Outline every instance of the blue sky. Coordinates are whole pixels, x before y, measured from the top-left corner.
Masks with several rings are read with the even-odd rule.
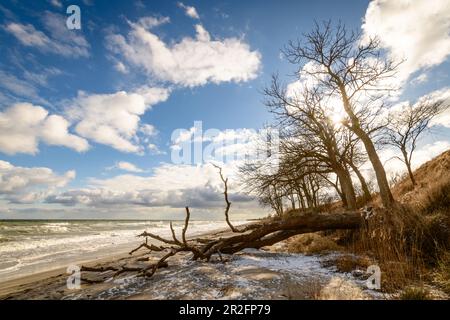
[[[220,218],[222,202],[216,195],[221,188],[214,169],[207,165],[177,165],[171,160],[172,132],[179,128],[190,129],[197,120],[202,121],[203,129],[214,128],[229,134],[241,129],[259,129],[272,118],[263,105],[261,91],[269,81],[272,73],[277,72],[288,82],[295,69],[279,54],[282,47],[311,29],[314,20],[341,20],[350,28],[379,36],[388,55],[403,55],[408,60],[401,72],[403,86],[397,101],[412,101],[429,94],[449,96],[449,7],[446,1],[436,1],[435,8],[421,1],[403,6],[384,1],[332,1],[154,1],[73,1],[56,0],[27,1],[6,0],[0,4],[0,156],[0,171],[0,218],[181,218],[184,204],[197,207],[198,218]],[[425,151],[418,154],[416,165],[449,148],[449,115],[443,115],[436,124],[434,132],[420,142]],[[243,218],[259,216],[268,213],[241,192],[235,182],[235,217]],[[65,24],[67,6],[77,4],[81,10],[81,30],[68,30]],[[233,169],[225,164],[230,177],[234,177]],[[400,170],[398,164],[389,164],[393,171]],[[386,158],[393,153],[386,150]]]

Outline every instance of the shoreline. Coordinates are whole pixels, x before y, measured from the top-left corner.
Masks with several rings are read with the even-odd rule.
[[[53,279],[67,278],[69,275],[67,272],[67,266],[60,266],[40,271],[30,274],[20,275],[3,280],[0,280],[0,300],[6,299],[10,296],[20,296],[22,292],[26,291],[40,284],[47,284]],[[97,267],[101,265],[113,264],[119,261],[131,262],[132,263],[140,257],[147,254],[146,252],[138,252],[129,256],[129,252],[138,246],[141,241],[136,242],[138,243],[131,243],[121,244],[117,252],[102,256],[102,257],[86,259],[80,259],[73,262],[72,265],[83,265],[91,267]],[[226,235],[232,233],[226,228],[220,228],[204,233],[197,234],[190,237],[204,237],[202,238],[212,237],[220,235]],[[151,240],[151,244],[160,244],[155,240]]]
[[[18,293],[21,291],[25,290],[29,287],[34,284],[42,281],[49,280],[56,277],[68,277],[69,275],[67,272],[67,266],[65,267],[57,267],[47,270],[21,276],[14,277],[0,282],[0,300],[2,300],[4,296],[11,294]],[[101,264],[108,263],[112,261],[122,259],[127,257],[129,250],[124,250],[123,252],[119,253],[112,254],[101,258],[82,260],[75,261],[74,264],[83,265],[93,266]]]

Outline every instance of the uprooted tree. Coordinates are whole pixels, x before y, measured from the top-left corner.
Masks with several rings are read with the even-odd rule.
[[[146,249],[148,253],[157,252],[164,252],[157,262],[151,263],[144,267],[130,267],[126,265],[119,267],[102,267],[98,268],[82,266],[81,271],[90,272],[98,272],[113,271],[115,276],[128,272],[136,272],[139,276],[150,277],[154,275],[157,270],[168,266],[167,260],[177,254],[183,252],[192,253],[192,260],[200,260],[209,261],[216,254],[222,262],[222,254],[233,254],[247,248],[253,248],[257,249],[277,243],[298,234],[307,233],[331,229],[358,229],[362,224],[361,214],[357,211],[334,214],[320,213],[307,213],[284,219],[263,221],[249,224],[239,228],[235,227],[230,223],[228,214],[232,203],[228,200],[228,179],[223,177],[221,168],[216,166],[219,170],[220,177],[224,185],[224,195],[226,204],[225,217],[227,223],[231,230],[231,234],[215,239],[202,238],[200,237],[188,239],[187,232],[191,216],[189,207],[185,207],[186,215],[180,238],[176,234],[171,222],[169,226],[171,231],[172,238],[167,238],[145,231],[137,236],[145,238],[144,242],[129,253],[131,255],[141,249]],[[161,244],[150,243],[149,238],[155,240]],[[84,278],[88,282],[95,282]]]

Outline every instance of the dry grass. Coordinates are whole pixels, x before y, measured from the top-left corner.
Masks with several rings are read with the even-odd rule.
[[[450,150],[419,167],[414,173],[418,184],[414,189],[408,177],[406,177],[395,185],[392,190],[395,197],[400,203],[396,208],[389,210],[377,209],[377,215],[370,221],[366,230],[360,230],[356,232],[347,232],[346,247],[357,253],[368,254],[377,261],[382,271],[382,289],[391,292],[403,288],[412,283],[420,283],[433,275],[434,282],[448,292],[450,276],[450,157]]]
[[[378,210],[377,215],[371,220],[370,220],[366,229],[356,232],[353,240],[351,244],[352,249],[357,253],[362,254],[368,254],[376,260],[382,271],[382,290],[386,292],[392,292],[402,288],[412,281],[420,280],[421,276],[424,272],[424,265],[422,253],[422,247],[426,238],[424,218],[420,213],[403,206],[398,206],[397,208],[389,210]]]
[[[429,161],[423,164],[418,168],[414,172],[414,176],[418,185],[413,189],[412,184],[408,177],[406,177],[397,183],[392,189],[393,194],[395,198],[401,201],[403,197],[408,195],[411,191],[418,190],[419,195],[421,190],[431,188],[435,183],[439,183],[443,181],[447,181],[450,174],[450,150],[449,150]]]
[[[400,294],[398,298],[398,299],[403,300],[428,300],[432,299],[432,298],[429,291],[425,288],[421,287],[406,287]]]
[[[309,255],[314,254],[320,254],[329,252],[342,250],[342,248],[336,244],[333,240],[328,237],[325,237],[317,233],[309,233],[307,234],[303,234],[290,238],[287,242],[287,247],[289,252],[294,253],[301,253]]]
[[[322,232],[318,234],[307,234],[294,237],[288,241],[289,251],[310,254],[341,250],[349,251],[357,255],[368,256],[380,266],[382,273],[382,290],[386,292],[397,292],[403,290],[401,299],[422,299],[427,298],[426,290],[417,284],[432,283],[450,295],[450,150],[419,167],[414,173],[418,185],[414,189],[408,176],[397,182],[392,189],[393,195],[399,203],[395,208],[389,210],[381,209],[376,209],[376,215],[370,219],[366,228],[359,230]],[[352,255],[342,257],[333,262],[340,272],[349,272],[357,268],[365,268],[368,261],[355,261]],[[380,198],[376,195],[373,204],[376,208]],[[287,216],[298,214],[298,210],[291,212],[287,212]],[[333,207],[333,212],[338,212],[338,209]],[[416,283],[415,287],[410,286]]]
[[[361,270],[365,270],[372,264],[371,260],[367,257],[358,256],[347,254],[345,255],[341,255],[336,257],[333,262],[339,272],[343,272],[347,273],[357,269]]]
[[[446,293],[450,295],[450,252],[445,252],[440,258],[436,269],[433,273],[433,282]]]

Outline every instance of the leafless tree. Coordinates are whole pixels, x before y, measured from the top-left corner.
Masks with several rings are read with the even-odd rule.
[[[412,156],[417,146],[417,142],[419,138],[428,128],[430,121],[448,107],[448,104],[446,104],[441,100],[439,101],[421,101],[414,105],[409,103],[404,105],[398,110],[390,111],[388,125],[385,136],[384,143],[388,144],[397,148],[401,151],[402,157],[396,157],[406,165],[408,174],[414,187],[416,183],[411,166]]]
[[[345,127],[336,127],[327,113],[323,93],[317,89],[304,87],[299,94],[292,96],[279,81],[275,75],[272,80],[271,86],[265,89],[266,103],[270,111],[274,114],[282,133],[284,152],[292,154],[291,159],[294,161],[305,160],[322,163],[325,167],[329,167],[339,178],[343,195],[346,199],[345,204],[350,209],[356,209],[356,197],[351,177],[348,169],[344,160],[343,150],[346,148],[342,144],[346,142],[344,131]]]
[[[375,172],[383,205],[388,208],[394,204],[394,200],[390,190],[385,171],[377,153],[370,134],[377,127],[375,121],[379,111],[383,105],[382,97],[391,91],[397,89],[387,81],[393,78],[399,63],[385,58],[380,51],[380,44],[378,39],[372,38],[361,41],[361,34],[347,31],[346,27],[340,23],[335,26],[329,21],[321,24],[317,23],[312,31],[304,35],[302,41],[290,42],[283,52],[290,62],[299,66],[299,71],[313,78],[318,82],[318,86],[328,94],[339,96],[348,119],[343,123],[358,136],[364,146]],[[303,68],[305,61],[314,64],[317,68]]]

